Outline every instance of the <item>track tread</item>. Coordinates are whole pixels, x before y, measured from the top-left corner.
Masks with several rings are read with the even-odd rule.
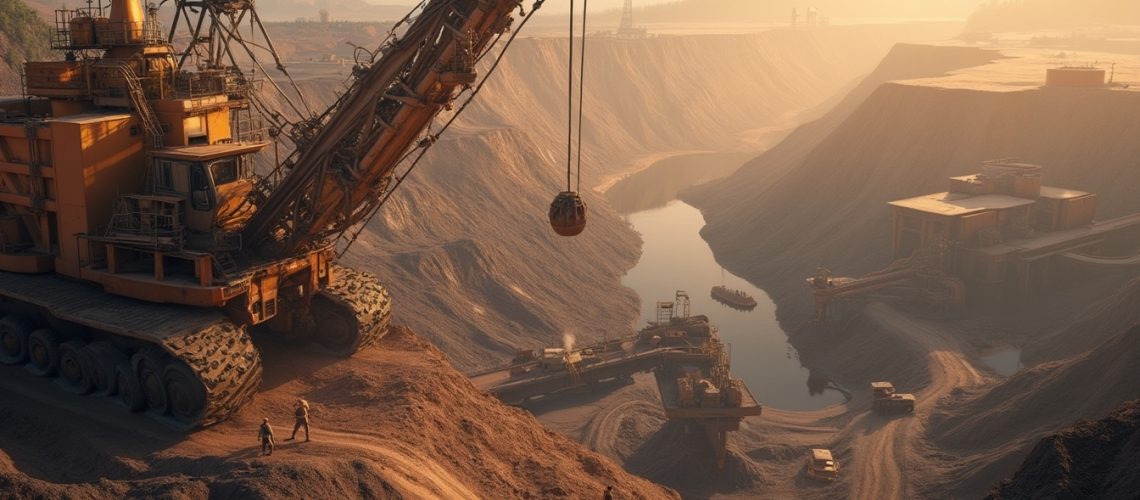
[[[391,306],[391,299],[387,290],[376,277],[369,273],[342,266],[334,266],[335,281],[327,288],[320,292],[322,296],[351,310],[357,319],[359,335],[358,340],[346,355],[351,355],[377,342],[387,333],[390,320]]]
[[[262,368],[260,355],[246,330],[228,321],[221,321],[208,328],[185,335],[171,338],[163,343],[167,352],[190,368],[206,388],[207,401],[199,419],[194,422],[178,422],[180,426],[191,428],[208,426],[227,419],[252,400],[261,382]]]

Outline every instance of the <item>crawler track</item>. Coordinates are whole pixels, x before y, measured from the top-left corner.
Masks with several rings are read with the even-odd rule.
[[[0,326],[7,325],[0,334],[4,365],[25,366],[41,376],[58,378],[67,391],[82,395],[109,396],[118,399],[128,411],[141,411],[174,428],[184,430],[210,425],[226,419],[250,401],[260,384],[262,372],[260,356],[245,329],[234,324],[218,310],[148,303],[108,294],[98,288],[53,277],[0,273]]]
[[[373,275],[342,266],[336,266],[334,282],[326,289],[321,291],[313,302],[313,315],[317,322],[317,341],[334,355],[349,356],[375,343],[387,333],[390,320],[391,301],[387,291]]]

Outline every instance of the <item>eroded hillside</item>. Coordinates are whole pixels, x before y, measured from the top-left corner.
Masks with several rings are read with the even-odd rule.
[[[539,38],[519,40],[466,116],[441,140],[371,225],[348,259],[383,276],[396,295],[398,321],[438,335],[431,337],[463,369],[486,367],[509,357],[514,348],[558,344],[566,332],[587,338],[628,329],[637,315],[636,297],[618,281],[637,258],[638,239],[601,198],[587,191],[592,220],[584,235],[569,240],[552,234],[546,223],[546,206],[565,181],[565,40]],[[639,157],[661,152],[720,148],[740,142],[739,133],[773,123],[784,115],[817,105],[881,56],[894,36],[915,36],[914,28],[880,29],[854,27],[816,34],[781,32],[734,36],[667,37],[637,41],[598,39],[589,41],[582,181],[583,191],[621,173]]]
[[[984,70],[971,72],[966,69],[1018,63],[997,52],[969,48],[915,47],[907,57],[888,58],[880,68],[905,66],[907,60],[943,61],[945,71],[962,73],[962,77],[894,79],[874,82],[868,95],[848,111],[841,107],[725,179],[693,191],[688,197],[702,209],[709,224],[702,232],[722,260],[745,276],[770,286],[778,299],[787,299],[789,307],[803,306],[808,297],[799,282],[822,264],[841,274],[857,275],[880,268],[890,260],[888,201],[944,190],[945,178],[975,172],[984,159],[1017,157],[1044,165],[1045,183],[1098,193],[1098,219],[1140,211],[1140,202],[1130,191],[1140,177],[1134,166],[1140,145],[1129,139],[1139,128],[1129,110],[1140,104],[1140,94],[1129,90],[1067,89],[1040,88],[1031,80],[1008,86],[985,78],[1004,76]],[[1033,65],[1027,73],[1043,80],[1045,66]],[[843,244],[820,244],[825,240]]]
[[[708,225],[702,233],[728,268],[761,284],[779,301],[781,315],[804,362],[861,385],[860,369],[891,375],[911,357],[918,326],[899,329],[902,345],[889,348],[890,367],[880,367],[849,354],[876,341],[887,323],[866,320],[881,314],[882,306],[852,306],[858,321],[838,321],[829,328],[800,328],[812,317],[811,296],[802,283],[821,264],[848,276],[881,269],[890,259],[888,201],[945,190],[945,177],[972,173],[987,158],[1018,157],[1044,165],[1044,182],[1098,193],[1098,220],[1140,211],[1133,187],[1140,181],[1135,165],[1137,123],[1129,117],[1140,103],[1140,94],[1120,87],[1065,89],[1042,87],[1045,68],[1064,63],[1041,51],[909,46],[896,49],[878,70],[905,69],[907,60],[924,60],[926,75],[892,72],[891,78],[870,77],[829,115],[798,130],[782,143],[727,178],[690,191],[686,196],[703,209]],[[1132,367],[1136,354],[1136,285],[1118,286],[1135,271],[1119,270],[1056,282],[1012,306],[977,307],[962,315],[941,315],[937,323],[911,318],[913,325],[929,324],[945,343],[925,346],[930,381],[905,375],[906,382],[922,381],[916,393],[927,415],[897,428],[908,431],[906,461],[896,455],[899,469],[925,478],[899,481],[907,495],[976,497],[1012,472],[1039,437],[1079,418],[1096,418],[1139,393]],[[1026,347],[1025,363],[1037,364],[1004,380],[979,368],[978,346],[997,341],[1015,342]],[[882,486],[883,473],[854,480],[856,494],[867,494],[862,485]],[[859,456],[870,442],[856,439],[851,460],[863,461],[876,455]],[[971,377],[946,377],[961,367]],[[938,401],[922,401],[929,394],[938,395]],[[946,356],[961,358],[947,364]]]
[[[27,60],[38,60],[49,57],[49,38],[50,31],[48,25],[42,21],[36,10],[32,9],[21,0],[8,0],[0,5],[0,96],[19,94],[22,90],[21,76],[23,62]]]

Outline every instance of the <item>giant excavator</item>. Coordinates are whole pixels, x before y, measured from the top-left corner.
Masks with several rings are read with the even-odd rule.
[[[238,66],[258,59],[243,42],[246,21],[261,31],[260,46],[273,48],[251,0],[175,0],[174,24],[163,34],[154,5],[145,10],[139,0],[115,0],[57,13],[52,46],[67,55],[64,61],[26,62],[26,96],[0,101],[0,363],[23,367],[42,376],[54,377],[71,393],[112,396],[130,411],[142,411],[178,429],[191,429],[223,421],[253,398],[263,369],[250,333],[318,344],[333,354],[348,356],[377,341],[387,331],[390,303],[386,290],[373,276],[336,265],[339,256],[408,172],[397,168],[414,163],[438,137],[428,126],[463,95],[470,97],[483,85],[475,67],[501,38],[514,39],[514,12],[527,19],[544,1],[536,0],[525,13],[522,0],[425,0],[398,24],[382,47],[358,60],[339,98],[322,113],[299,109],[291,122],[256,91],[259,86],[279,87],[279,79],[256,80]],[[288,153],[259,175],[254,166],[275,141],[288,142]],[[571,226],[584,225],[584,206],[572,196],[568,212],[557,217]],[[297,109],[308,105],[299,97],[282,100]],[[276,68],[286,71],[274,52]]]

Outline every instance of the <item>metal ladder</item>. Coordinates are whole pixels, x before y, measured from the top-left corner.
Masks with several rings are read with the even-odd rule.
[[[212,255],[212,261],[215,272],[223,279],[228,279],[238,267],[237,263],[233,258],[231,254],[227,252],[217,252]]]
[[[148,144],[150,149],[158,149],[163,147],[163,138],[162,131],[157,118],[148,101],[139,79],[129,64],[120,62],[116,66],[123,76],[132,106],[138,115],[142,123]]]

